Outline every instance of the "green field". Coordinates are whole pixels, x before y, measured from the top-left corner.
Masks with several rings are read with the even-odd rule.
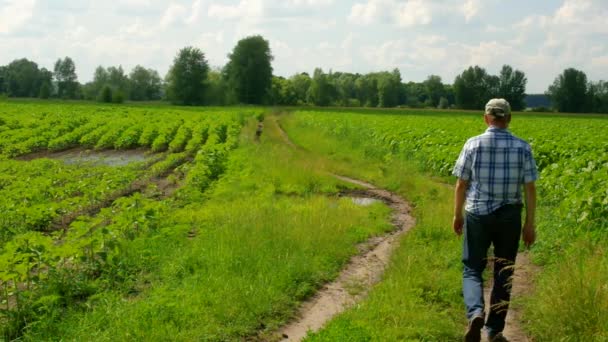
[[[71,103],[0,102],[0,330],[5,340],[152,340],[209,341],[271,340],[278,329],[295,316],[300,303],[337,276],[362,241],[391,231],[389,208],[380,203],[362,207],[337,194],[354,186],[332,177],[333,173],[368,181],[399,194],[413,203],[417,226],[402,239],[383,278],[362,302],[330,321],[324,329],[307,337],[311,341],[381,341],[404,340],[439,341],[460,340],[465,323],[461,292],[460,242],[451,231],[452,197],[450,170],[467,138],[485,130],[481,113],[402,110],[336,110],[296,109],[281,111],[256,107],[188,108],[149,105],[119,106]],[[511,128],[514,134],[531,142],[540,172],[539,190],[538,241],[531,254],[542,271],[535,276],[533,292],[515,303],[522,309],[524,330],[537,341],[603,341],[608,339],[608,163],[608,116],[515,114]],[[259,140],[254,137],[258,122],[263,122],[264,130]],[[288,145],[280,130],[284,130],[298,148]],[[125,155],[118,163],[108,153]]]

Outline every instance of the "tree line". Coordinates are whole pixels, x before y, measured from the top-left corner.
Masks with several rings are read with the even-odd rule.
[[[430,75],[424,82],[404,82],[398,69],[364,74],[328,71],[318,68],[311,74],[299,73],[287,78],[273,75],[272,61],[273,57],[267,40],[260,35],[247,37],[239,41],[228,56],[229,62],[222,68],[211,68],[202,51],[194,47],[186,47],[178,51],[167,74],[163,79],[157,71],[138,65],[127,74],[121,66],[97,67],[92,81],[84,84],[78,83],[74,61],[68,57],[57,60],[52,71],[40,67],[35,63],[24,58],[16,60],[5,66],[0,66],[0,93],[12,97],[30,97],[91,100],[103,102],[144,101],[167,100],[179,105],[216,105],[249,104],[295,106],[299,105],[390,108],[403,106],[414,107],[482,109],[488,98],[499,97],[507,99],[515,110],[525,110],[527,78],[523,72],[505,64],[497,75],[491,75],[484,68],[477,66],[469,67],[456,77],[452,84],[445,84],[439,75]],[[584,72],[571,68],[558,75],[545,93],[551,100],[555,110],[566,112],[597,112],[608,113],[608,81],[589,82]]]

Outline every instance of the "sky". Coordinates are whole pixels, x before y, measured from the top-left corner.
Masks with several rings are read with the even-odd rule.
[[[137,64],[159,71],[162,77],[166,74],[178,50],[187,46],[200,47],[212,67],[222,67],[236,43],[244,37],[259,34],[269,41],[274,59],[274,74],[287,77],[300,72],[311,72],[315,69],[364,73],[399,68],[404,82],[421,82],[432,74],[441,76],[445,83],[449,83],[468,66],[479,65],[492,74],[498,74],[502,65],[507,64],[524,72],[528,79],[527,93],[542,93],[565,68],[573,67],[585,72],[589,80],[608,80],[608,0],[357,0],[353,1],[333,0],[223,0],[219,1],[199,0],[158,1],[154,0],[0,0],[0,66],[19,58],[27,58],[50,70],[58,58],[69,56],[75,61],[80,82],[90,81],[97,66],[122,66],[128,72]]]

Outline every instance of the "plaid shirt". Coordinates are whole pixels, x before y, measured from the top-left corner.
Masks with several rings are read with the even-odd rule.
[[[507,204],[522,204],[522,185],[539,179],[537,169],[530,146],[527,142],[512,135],[509,130],[491,126],[481,135],[471,138],[466,142],[453,170],[453,174],[463,180],[470,181],[466,196],[466,211],[478,215],[487,215]]]

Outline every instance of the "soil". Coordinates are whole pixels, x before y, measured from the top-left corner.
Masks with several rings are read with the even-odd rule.
[[[514,302],[510,304],[505,327],[503,334],[510,342],[527,342],[533,340],[528,338],[522,328],[520,323],[522,320],[520,308],[517,301],[532,292],[533,286],[532,280],[534,276],[538,271],[538,267],[533,265],[527,252],[517,254],[516,262],[512,285],[512,298]],[[485,283],[484,290],[485,304],[489,306],[491,289],[493,283],[492,279],[488,279]],[[482,341],[487,342],[486,335]]]

